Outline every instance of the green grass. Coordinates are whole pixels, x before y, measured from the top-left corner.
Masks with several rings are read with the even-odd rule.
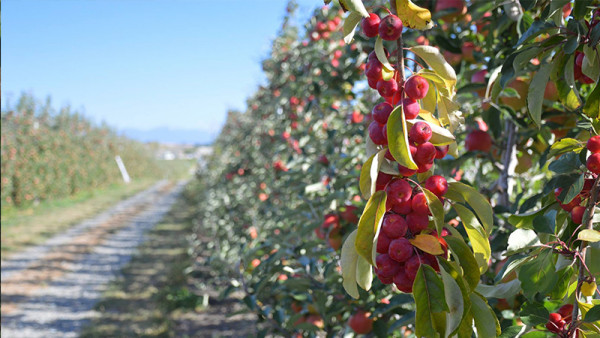
[[[51,236],[67,229],[73,225],[97,214],[124,199],[147,188],[157,181],[156,179],[145,179],[143,180],[134,180],[129,184],[115,184],[105,188],[81,192],[72,196],[55,200],[42,201],[38,205],[23,207],[3,207],[1,211],[1,256],[5,257],[28,246],[39,244]],[[191,176],[194,172],[196,160],[159,160],[158,163],[164,174],[164,178],[174,181],[184,179]]]
[[[193,159],[189,160],[181,159],[174,160],[161,160],[157,161],[161,171],[165,173],[165,178],[174,180],[178,180],[186,178],[190,176],[194,173],[196,162],[197,161]]]
[[[42,201],[39,205],[22,208],[3,208],[1,212],[1,256],[5,257],[28,246],[42,243],[46,239],[89,217],[93,216],[126,198],[152,185],[156,180],[133,181],[129,184],[117,184],[101,189],[83,192],[67,198],[49,201]]]
[[[171,337],[173,333],[173,325],[170,314],[173,310],[184,308],[193,309],[201,303],[201,299],[187,290],[185,270],[192,262],[187,250],[189,246],[188,237],[192,232],[193,225],[194,207],[181,194],[171,210],[161,222],[148,233],[148,239],[140,246],[130,262],[122,271],[122,276],[110,284],[101,301],[95,307],[101,314],[82,330],[82,337]]]

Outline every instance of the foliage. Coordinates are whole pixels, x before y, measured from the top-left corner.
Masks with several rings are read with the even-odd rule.
[[[582,285],[595,284],[598,274],[598,175],[590,164],[586,142],[599,131],[598,96],[600,19],[596,1],[454,2],[458,5],[444,9],[445,2],[392,1],[398,8],[387,8],[385,2],[362,2],[349,0],[341,3],[350,11],[343,24],[335,7],[318,8],[303,30],[292,26],[293,2],[269,58],[262,63],[268,82],[249,99],[247,112],[230,112],[206,171],[199,175],[204,198],[200,203],[198,232],[215,239],[212,245],[195,249],[211,252],[210,266],[231,285],[224,292],[239,288],[246,292],[245,304],[277,334],[312,336],[323,330],[329,335],[350,330],[346,322],[354,313],[371,313],[373,335],[462,336],[539,336],[600,334],[596,320],[598,293],[591,298],[582,297]],[[387,146],[369,136],[372,107],[383,100],[366,85],[363,75],[370,51],[383,66],[382,75],[404,84],[404,71],[395,73],[402,58],[407,70],[426,79],[430,89],[420,103],[419,118],[431,124],[440,146],[450,144],[449,155],[435,161],[433,168],[410,177],[411,189],[424,191],[431,216],[430,226],[410,242],[422,252],[440,253],[430,239],[441,235],[451,255],[440,255],[417,270],[411,293],[403,293],[374,277],[375,255],[387,192],[376,183],[384,173],[399,176],[397,162],[409,169],[415,164],[407,135],[416,121],[406,120],[403,109],[392,111],[386,128],[392,160],[385,157]],[[412,19],[410,27],[429,28],[427,9],[431,11],[434,28],[424,31],[405,29],[401,37],[406,48],[400,55],[395,49],[401,42],[367,38],[353,30],[370,13],[387,14],[390,9]],[[432,173],[450,178],[443,200],[439,199],[422,184]]]
[[[33,97],[23,94],[15,107],[8,107],[2,114],[1,157],[1,195],[3,207],[12,205],[21,206],[38,201],[69,196],[84,191],[122,181],[121,175],[115,162],[115,155],[121,155],[129,174],[133,180],[160,176],[160,171],[150,151],[144,145],[121,136],[106,126],[95,126],[91,121],[69,107],[64,107],[58,112],[54,111],[49,100],[43,104],[39,104]]]

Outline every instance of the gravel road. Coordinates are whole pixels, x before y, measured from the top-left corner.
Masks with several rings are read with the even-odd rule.
[[[144,241],[144,233],[156,225],[170,208],[185,184],[170,185],[166,182],[160,182],[152,187],[122,202],[91,219],[87,220],[52,238],[42,245],[30,248],[1,262],[1,337],[77,337],[80,330],[91,318],[98,315],[93,309],[109,282],[130,259],[137,246]]]

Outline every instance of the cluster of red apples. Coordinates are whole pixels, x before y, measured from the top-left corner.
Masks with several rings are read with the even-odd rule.
[[[572,317],[573,305],[571,304],[566,304],[561,306],[557,312],[550,314],[549,320],[546,324],[546,328],[551,332],[556,333],[562,333],[565,329],[566,325],[572,321]]]
[[[411,293],[415,277],[421,264],[427,264],[439,272],[439,267],[436,257],[413,246],[410,240],[420,234],[431,234],[438,238],[444,252],[441,256],[447,256],[447,245],[444,240],[445,232],[439,235],[429,228],[429,217],[430,213],[427,197],[416,182],[414,188],[406,178],[418,173],[430,172],[435,160],[445,157],[448,151],[449,146],[434,146],[430,141],[433,132],[429,124],[422,121],[414,121],[408,135],[409,146],[412,157],[418,168],[413,170],[398,163],[399,175],[395,176],[380,172],[376,182],[376,190],[386,190],[387,197],[386,210],[377,241],[376,274],[383,284],[394,284],[402,292]],[[378,104],[372,110],[372,121],[368,129],[370,138],[374,144],[384,147],[388,145],[387,124],[390,116],[396,106],[402,105],[405,120],[415,120],[421,111],[419,101],[428,94],[429,84],[426,79],[418,75],[412,75],[405,81],[401,80],[402,73],[397,70],[389,70],[385,68],[374,51],[369,55],[365,71],[369,86],[377,91],[385,101]],[[370,38],[378,36],[387,41],[397,40],[401,36],[403,27],[401,20],[391,13],[382,19],[372,12],[369,17],[362,20],[361,25],[364,34]],[[442,200],[448,188],[446,178],[435,174],[424,181],[424,187]],[[388,148],[385,158],[391,161],[395,160]],[[383,50],[387,57],[389,52]]]
[[[376,266],[375,272],[381,283],[390,284],[394,283],[399,290],[406,293],[412,292],[413,283],[417,272],[421,264],[429,265],[439,272],[439,267],[436,257],[417,248],[411,244],[410,239],[420,234],[430,234],[437,237],[444,251],[442,257],[447,257],[447,245],[443,237],[448,234],[444,228],[441,238],[436,232],[429,229],[429,206],[425,195],[418,186],[413,189],[407,180],[380,173],[377,184],[377,189],[385,189],[387,194],[386,213],[384,217],[378,237],[376,250],[379,254],[376,258]],[[447,180],[440,175],[435,175],[428,178],[425,182],[425,188],[434,193],[441,201],[448,188]]]
[[[586,208],[583,202],[589,198],[595,180],[600,172],[600,136],[597,135],[590,138],[587,143],[587,149],[592,153],[588,158],[586,164],[587,169],[591,172],[590,177],[585,179],[583,187],[580,193],[568,203],[562,203],[558,198],[564,189],[561,188],[555,189],[555,196],[561,207],[564,210],[571,213],[571,219],[576,224],[582,224],[583,218]]]

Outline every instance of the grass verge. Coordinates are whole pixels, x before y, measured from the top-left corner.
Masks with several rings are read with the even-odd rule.
[[[84,192],[70,197],[51,201],[43,201],[39,205],[25,208],[4,208],[1,213],[1,254],[4,258],[14,252],[21,250],[27,246],[39,244],[56,233],[63,231],[71,226],[104,210],[124,199],[151,186],[157,180],[141,180],[134,181],[127,185],[123,184],[113,185],[107,188]]]
[[[191,265],[191,258],[188,252],[189,244],[188,239],[193,227],[194,205],[182,193],[165,218],[147,234],[147,240],[140,246],[130,262],[122,271],[122,275],[110,284],[102,300],[95,306],[101,315],[93,320],[82,332],[82,337],[169,337],[173,335],[173,324],[169,315],[173,310],[182,308],[193,309],[200,305],[202,299],[190,293],[186,287],[186,277],[184,270]]]

